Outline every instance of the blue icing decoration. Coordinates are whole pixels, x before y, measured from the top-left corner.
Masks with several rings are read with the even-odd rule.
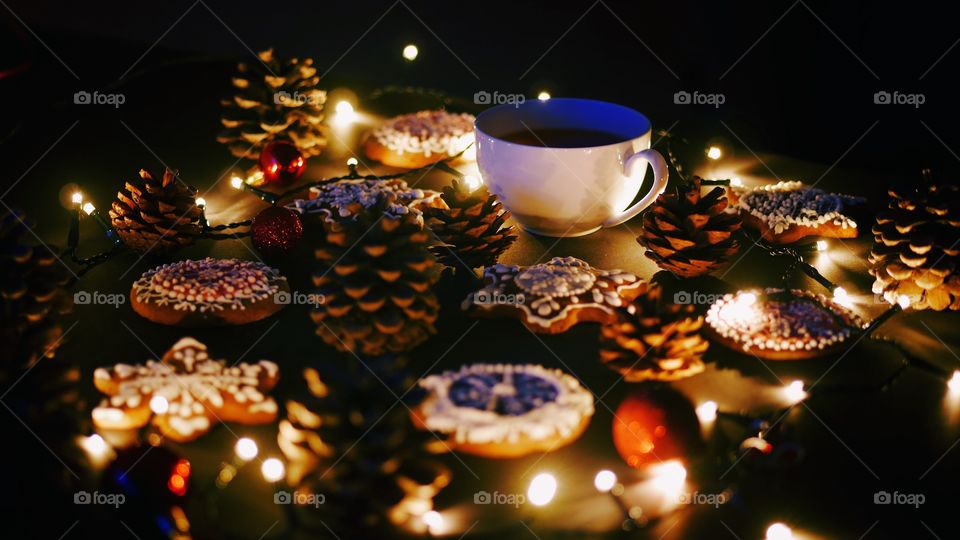
[[[504,383],[504,373],[467,374],[452,382],[449,392],[450,399],[456,406],[492,411],[505,416],[519,416],[556,400],[559,394],[557,387],[551,382],[535,375],[513,372],[512,377],[512,392],[495,391],[496,386]]]

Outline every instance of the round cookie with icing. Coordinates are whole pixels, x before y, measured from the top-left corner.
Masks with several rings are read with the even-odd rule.
[[[359,179],[353,180],[345,179],[311,188],[309,192],[309,199],[296,199],[286,207],[301,214],[322,214],[324,218],[349,217],[375,204],[380,193],[394,194],[396,203],[419,212],[428,207],[444,209],[448,207],[441,197],[441,192],[410,187],[403,179],[378,180],[374,179]]]
[[[490,458],[514,458],[538,452],[548,452],[573,442],[585,430],[594,411],[593,395],[573,377],[558,370],[548,369],[537,365],[476,364],[462,367],[459,371],[427,376],[419,382],[428,395],[411,414],[415,426],[446,436],[447,446],[454,450]]]
[[[763,239],[772,243],[783,245],[792,243],[809,236],[837,238],[855,238],[858,234],[857,222],[849,216],[849,206],[863,203],[865,199],[839,194],[829,193],[823,190],[807,186],[797,180],[752,188],[732,188],[730,196],[733,206],[739,213],[745,225],[759,232]]]
[[[207,432],[220,421],[253,424],[267,423],[274,420],[278,410],[277,403],[265,393],[273,388],[279,377],[278,365],[264,359],[254,364],[242,363],[228,366],[224,360],[214,360],[209,357],[206,345],[188,337],[180,340],[158,361],[149,361],[142,365],[118,364],[109,368],[98,368],[94,373],[94,386],[108,397],[91,414],[97,428],[125,430],[142,428],[151,420],[165,436],[180,442],[194,440]]]
[[[531,331],[551,334],[563,332],[579,322],[612,322],[616,320],[616,309],[643,292],[645,282],[633,274],[619,270],[603,270],[594,268],[582,260],[572,257],[555,257],[548,262],[526,267],[497,264],[484,269],[485,287],[469,295],[463,303],[463,309],[474,315],[485,316],[508,316],[520,319]]]
[[[474,141],[474,116],[466,113],[459,114],[439,111],[423,111],[399,116],[389,120],[371,132],[364,144],[364,150],[367,156],[389,166],[404,168],[418,168],[459,154],[468,148]]]
[[[277,270],[258,262],[235,259],[222,259],[206,258],[201,260],[185,260],[162,265],[147,271],[133,284],[130,295],[133,310],[148,320],[162,324],[187,327],[204,327],[245,324],[266,318],[283,308],[289,301],[289,286],[286,279]]]
[[[849,341],[864,329],[867,323],[854,313],[824,296],[806,291],[771,288],[761,291],[745,291],[724,295],[712,304],[706,315],[707,333],[712,340],[736,351],[771,360],[799,360],[839,353],[849,346]]]

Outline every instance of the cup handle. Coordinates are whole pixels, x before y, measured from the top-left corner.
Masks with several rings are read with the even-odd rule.
[[[640,200],[622,212],[610,218],[603,223],[603,227],[610,227],[618,225],[634,217],[650,205],[665,191],[668,180],[669,172],[666,162],[661,154],[653,149],[644,149],[633,154],[624,162],[624,173],[627,177],[640,172],[637,167],[638,163],[646,162],[650,163],[654,172],[654,179],[651,191]]]

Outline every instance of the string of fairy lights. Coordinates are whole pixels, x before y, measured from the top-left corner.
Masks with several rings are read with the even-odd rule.
[[[79,190],[71,195],[71,217],[66,254],[86,272],[124,249],[117,233],[92,202]],[[482,184],[479,174],[461,173],[448,164],[458,155],[421,168],[386,175],[362,174],[355,156],[346,160],[347,174],[317,180],[277,193],[260,188],[263,173],[237,174],[230,177],[230,187],[250,194],[271,205],[275,205],[310,188],[342,180],[389,180],[439,170],[455,176],[473,190]],[[908,367],[918,367],[945,379],[949,395],[960,401],[960,370],[948,372],[925,360],[911,354],[899,343],[888,337],[871,337],[874,331],[892,317],[910,307],[910,297],[902,296],[861,331],[878,342],[886,344],[897,350],[904,361],[894,373],[869,390],[886,390]],[[798,270],[829,291],[836,303],[851,309],[855,302],[847,289],[830,281],[816,267],[805,260],[806,255],[830,250],[828,241],[820,240],[794,247],[775,247],[758,238],[749,238],[752,243],[773,257],[786,257],[791,260],[782,278],[786,283]],[[609,498],[622,514],[625,529],[642,527],[646,521],[639,506],[630,504],[625,496],[626,486],[613,470],[603,468],[593,477],[593,486],[597,493]],[[649,482],[650,488],[664,494],[678,494],[687,488],[688,470],[680,460],[672,459],[646,467],[633,481]],[[255,439],[243,437],[236,441],[230,457],[222,462],[213,482],[213,489],[223,490],[261,454]],[[201,239],[237,239],[247,235],[251,220],[212,226],[207,219],[208,202],[202,197],[197,197],[195,202],[200,211]],[[526,500],[537,508],[550,504],[561,489],[557,477],[549,472],[540,472],[533,477],[526,488]],[[90,257],[82,257],[77,254],[81,221],[93,220],[112,244],[108,250]],[[711,431],[719,418],[751,422],[751,427],[759,417],[721,410],[716,401],[705,400],[695,405],[695,413],[705,431]],[[104,469],[116,452],[100,434],[92,434],[77,441],[95,469]],[[419,516],[420,531],[429,536],[457,535],[462,532],[454,527],[445,512],[429,509]],[[830,390],[825,388],[807,389],[803,380],[792,380],[782,385],[779,392],[788,405],[772,413],[775,418],[813,394]],[[271,456],[260,460],[260,476],[276,492],[282,488],[287,469],[281,459]],[[358,107],[348,100],[335,102],[330,121],[341,126],[353,125],[359,117]],[[799,537],[787,523],[776,521],[769,524],[765,531],[765,540],[792,540]],[[661,131],[670,162],[681,181],[686,181],[683,167],[672,150],[673,139],[686,140]],[[747,438],[740,447],[767,448],[764,429],[769,429],[769,423],[763,422],[756,436]],[[406,62],[415,62],[420,54],[418,45],[406,44],[400,54]],[[714,161],[722,159],[725,151],[718,145],[709,145],[704,152],[707,159]],[[703,185],[743,186],[738,178],[703,180]],[[158,396],[150,401],[150,409],[157,415],[165,412],[168,404]],[[537,99],[550,100],[552,95],[545,89],[538,92]],[[169,489],[174,490],[176,482],[171,478]]]

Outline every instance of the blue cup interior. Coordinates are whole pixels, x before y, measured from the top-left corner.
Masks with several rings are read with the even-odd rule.
[[[572,98],[552,98],[548,100],[529,100],[519,104],[504,104],[487,109],[478,115],[475,122],[476,129],[494,138],[500,138],[522,131],[544,129],[578,129],[604,132],[618,136],[621,142],[642,136],[651,129],[650,121],[642,114],[627,107],[602,101]]]

